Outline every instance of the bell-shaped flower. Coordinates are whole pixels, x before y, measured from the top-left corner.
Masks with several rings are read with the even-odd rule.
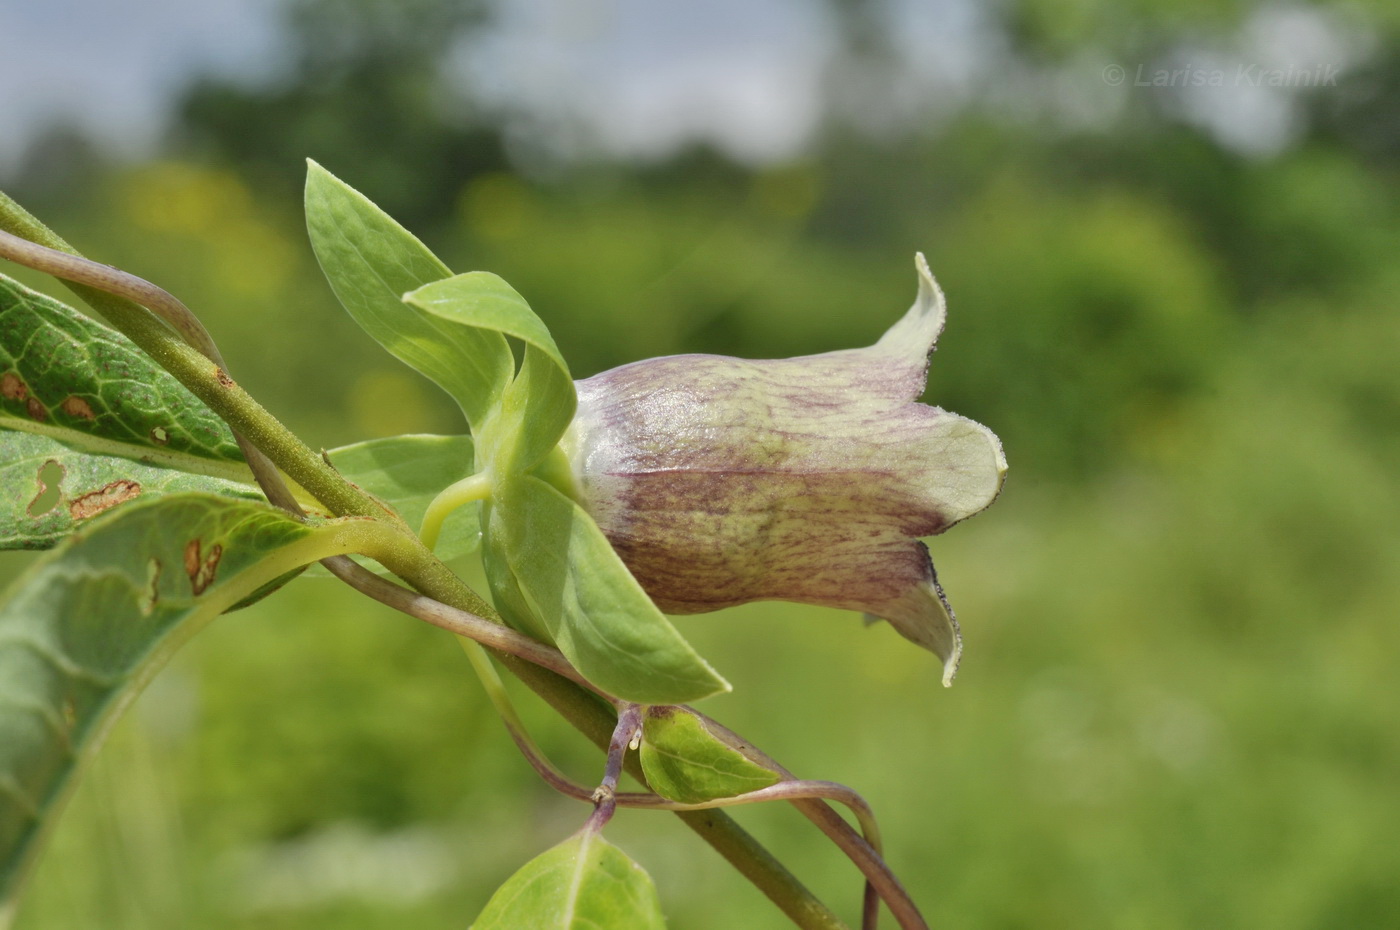
[[[708,355],[685,355],[635,362],[577,382],[578,407],[567,446],[582,502],[647,593],[668,614],[698,613],[759,600],[782,600],[856,610],[890,622],[903,636],[937,654],[944,662],[944,684],[950,683],[959,662],[962,638],[921,537],[935,535],[988,506],[998,494],[1007,467],[1000,444],[993,432],[973,421],[917,402],[924,389],[928,360],[946,319],[943,296],[921,255],[915,258],[920,290],[912,309],[871,347],[779,360],[750,360]]]

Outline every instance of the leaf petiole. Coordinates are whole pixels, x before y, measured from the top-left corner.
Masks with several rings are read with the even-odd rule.
[[[458,481],[441,491],[429,504],[424,516],[420,537],[424,545],[430,550],[435,548],[444,522],[450,514],[464,505],[485,499],[490,496],[492,489],[490,472],[481,472]]]

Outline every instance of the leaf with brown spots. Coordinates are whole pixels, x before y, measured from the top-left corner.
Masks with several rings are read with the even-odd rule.
[[[6,372],[0,378],[0,396],[7,400],[24,401],[28,395],[27,383],[13,372]]]
[[[84,521],[134,499],[192,491],[205,491],[235,498],[261,499],[257,488],[242,482],[186,472],[118,456],[85,453],[49,436],[31,433],[0,431],[0,549],[39,549],[52,547]]]
[[[192,593],[197,596],[203,593],[214,581],[223,552],[223,545],[215,543],[210,549],[207,558],[201,558],[202,552],[200,539],[193,539],[187,545],[184,552],[184,564],[186,573],[189,578]]]
[[[75,498],[68,503],[69,514],[76,520],[87,519],[133,498],[140,494],[142,489],[138,482],[127,479],[121,479],[110,483],[96,490]]]
[[[89,421],[95,421],[96,415],[88,401],[76,395],[69,395],[60,406],[60,410],[68,416]]]
[[[112,718],[178,643],[213,618],[310,561],[365,548],[387,531],[372,520],[335,521],[311,527],[263,504],[202,494],[181,494],[157,498],[142,496],[99,516],[63,546],[35,561],[0,603],[0,771],[0,915],[12,912],[18,887],[80,764],[92,755]],[[162,570],[162,566],[183,566],[191,571]]]
[[[38,425],[49,435],[58,435],[73,447],[159,461],[192,470],[241,462],[241,455],[226,424],[175,379],[119,333],[56,300],[0,275],[0,430],[34,431]]]
[[[0,431],[0,549],[42,549],[56,544],[74,528],[91,506],[131,499],[139,485],[140,498],[197,490],[240,498],[262,499],[248,476],[240,480],[184,471],[119,456],[85,453],[51,437],[28,433]],[[411,527],[420,525],[429,502],[443,489],[471,469],[474,450],[469,436],[409,435],[357,443],[327,453],[337,470],[346,478],[392,507]],[[445,559],[473,551],[480,536],[475,508],[461,508],[449,518],[436,552]],[[36,493],[35,474],[49,460],[62,466],[62,496],[56,495],[41,512],[30,507]],[[60,500],[74,502],[104,489],[106,493],[79,505],[79,514],[57,505]]]
[[[31,517],[40,517],[57,507],[62,498],[61,484],[66,472],[64,466],[54,459],[47,459],[37,470],[35,476],[37,492],[24,511]]]

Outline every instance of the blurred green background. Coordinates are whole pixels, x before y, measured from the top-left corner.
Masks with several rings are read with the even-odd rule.
[[[462,430],[451,403],[365,338],[335,304],[306,244],[299,199],[304,157],[312,156],[395,214],[456,268],[502,273],[548,322],[578,377],[645,356],[698,350],[772,358],[870,343],[914,295],[913,252],[925,250],[951,306],[925,399],[990,425],[1003,438],[1012,472],[996,506],[930,546],[963,623],[968,649],[956,687],[941,689],[936,660],[855,616],[774,603],[681,620],[682,629],[737,687],[704,707],[803,775],[857,786],[881,816],[891,861],[935,926],[993,928],[1336,928],[1400,926],[1400,494],[1400,43],[1400,7],[1382,2],[1310,5],[1084,0],[680,4],[285,0],[273,10],[280,58],[248,74],[190,66],[172,86],[161,129],[133,150],[58,116],[3,167],[2,185],[89,254],[161,282],[202,314],[242,382],[315,446],[403,432]],[[508,873],[580,824],[587,810],[550,794],[518,758],[450,638],[320,580],[307,580],[203,633],[158,679],[119,727],[76,793],[19,913],[18,928],[463,928]],[[784,927],[780,914],[672,817],[623,811],[609,833],[653,873],[673,928]],[[851,920],[860,891],[854,870],[791,809],[766,805],[738,817]],[[584,782],[600,774],[598,755],[522,697],[546,748]],[[597,86],[641,93],[687,67],[693,92],[638,109],[593,88],[580,48],[610,68]],[[65,40],[99,4],[73,3],[41,53],[81,65],[85,46]],[[768,88],[765,105],[744,117],[744,93]],[[0,571],[11,578],[29,556],[6,553]]]

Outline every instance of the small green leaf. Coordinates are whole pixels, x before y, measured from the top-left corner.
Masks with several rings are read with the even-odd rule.
[[[496,891],[472,927],[481,930],[664,930],[665,923],[656,889],[649,875],[637,864],[594,831],[586,829],[527,863]]]
[[[460,324],[499,332],[516,338],[543,351],[560,369],[567,373],[567,366],[547,328],[518,292],[496,274],[478,271],[447,277],[425,285],[403,296],[404,301],[436,316]]]
[[[520,294],[497,275],[475,271],[434,282],[404,296],[406,302],[444,320],[498,332],[521,340],[527,346],[520,372],[504,393],[500,421],[491,424],[490,437],[478,432],[480,443],[491,446],[489,454],[492,466],[504,472],[524,472],[539,462],[557,443],[572,420],[577,402],[570,372],[549,331]]]
[[[648,704],[681,704],[730,689],[729,685],[700,657],[642,590],[598,527],[577,504],[541,479],[527,475],[501,478],[492,505],[501,509],[501,519],[490,526],[514,577],[533,614],[544,623],[556,645],[586,678],[618,698]]]
[[[259,489],[249,483],[189,473],[128,458],[75,450],[57,438],[33,433],[0,431],[0,549],[43,549],[55,545],[85,521],[130,500],[197,490],[261,501]]]
[[[328,454],[333,465],[341,475],[394,508],[415,532],[421,525],[428,505],[443,488],[471,472],[473,465],[473,442],[468,436],[403,435],[358,443],[332,450]],[[448,517],[435,552],[440,558],[448,559],[469,553],[476,548],[480,534],[476,506],[461,507]]]
[[[297,568],[327,556],[370,549],[390,530],[373,521],[343,519],[311,527],[263,504],[203,494],[185,494],[129,503],[94,521],[77,536],[33,564],[0,605],[0,915],[12,908],[22,874],[54,818],[76,770],[92,755],[110,720],[123,709],[175,649],[209,620]]]
[[[229,428],[213,412],[120,333],[0,274],[0,429],[17,430],[61,439],[72,448],[139,459],[188,471],[235,479],[249,475]]]
[[[711,733],[698,715],[680,707],[654,707],[648,709],[643,728],[643,739],[640,749],[640,761],[651,789],[663,797],[683,803],[699,803],[740,795],[776,784],[782,778],[778,773],[755,763]]]
[[[505,338],[497,332],[467,325],[402,302],[403,295],[426,284],[451,276],[451,271],[416,238],[366,198],[314,162],[310,162],[304,199],[309,236],[321,267],[339,300],[364,330],[391,353],[438,384],[454,397],[474,429],[485,421],[513,374],[515,363]]]

